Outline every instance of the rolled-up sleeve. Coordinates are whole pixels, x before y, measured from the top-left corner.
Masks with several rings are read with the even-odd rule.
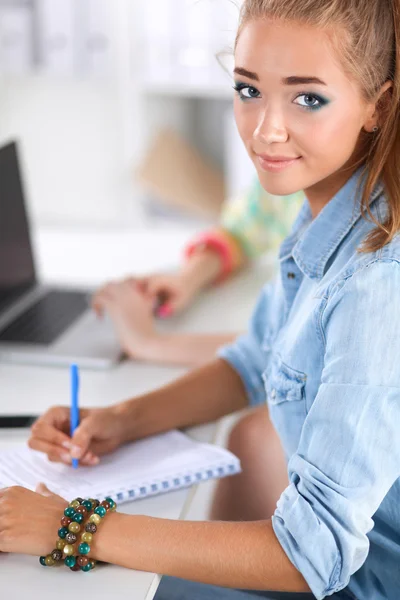
[[[271,304],[270,300],[274,290],[274,283],[269,283],[263,289],[251,318],[248,332],[244,335],[239,337],[233,344],[225,346],[218,351],[217,355],[229,363],[237,372],[244,383],[250,405],[259,405],[266,402],[266,393],[263,380],[262,375],[267,366],[269,358],[269,352],[263,348],[263,341],[266,333],[269,329],[269,317],[271,310]]]
[[[321,599],[347,587],[351,576],[365,563],[369,550],[368,534],[374,525],[373,516],[391,487],[400,475],[400,264],[393,260],[377,260],[337,285],[320,314],[319,328],[325,338],[325,353],[321,384],[305,421],[297,451],[291,458],[288,466],[290,483],[279,500],[272,521],[275,533],[290,560],[302,574],[316,597]]]

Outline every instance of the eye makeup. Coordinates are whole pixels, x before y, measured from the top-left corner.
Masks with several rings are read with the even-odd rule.
[[[260,97],[260,93],[257,88],[247,83],[241,82],[235,82],[233,88],[240,98],[241,100],[245,101],[256,98]],[[249,93],[246,96],[246,90]]]
[[[309,92],[302,92],[296,95],[295,101],[296,100],[303,97],[306,101],[305,105],[297,102],[293,102],[306,110],[313,111],[319,110],[331,102],[328,99],[321,96],[321,95]],[[307,104],[308,101],[315,102],[312,104]]]
[[[296,104],[306,110],[311,111],[315,111],[319,110],[331,102],[330,100],[318,94],[310,92],[304,91],[297,94],[293,103]],[[256,87],[244,82],[236,82],[233,88],[242,101],[246,101],[259,98],[262,95]],[[305,103],[296,102],[294,101],[300,98],[305,98]]]

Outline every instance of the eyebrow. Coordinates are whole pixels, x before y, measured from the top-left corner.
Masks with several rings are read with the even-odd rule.
[[[311,76],[290,76],[282,80],[282,83],[289,86],[294,85],[317,84],[326,86],[327,84],[323,81],[317,77]],[[237,67],[234,69],[234,73],[256,81],[260,81],[257,74],[241,67]]]

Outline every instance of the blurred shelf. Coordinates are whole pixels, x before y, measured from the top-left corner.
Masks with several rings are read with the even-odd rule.
[[[151,82],[142,84],[141,92],[148,95],[150,94],[155,95],[173,97],[200,98],[222,99],[229,101],[233,99],[233,92],[232,87],[228,81],[226,84],[214,84],[210,83],[198,84],[186,84],[169,82],[167,83],[149,83]]]

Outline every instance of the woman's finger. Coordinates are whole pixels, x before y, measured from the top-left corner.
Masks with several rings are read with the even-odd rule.
[[[68,450],[71,448],[71,439],[67,434],[51,425],[45,420],[39,420],[33,424],[31,429],[32,435],[29,441],[36,438],[40,439],[49,443],[55,446]]]
[[[43,453],[47,455],[48,459],[52,462],[60,462],[66,464],[71,464],[71,457],[69,451],[57,445],[48,442],[42,439],[36,437],[32,438],[28,441],[28,446],[32,449]]]
[[[28,443],[29,447],[35,450],[43,453],[47,455],[49,461],[52,462],[62,463],[70,467],[72,463],[72,457],[69,451],[39,438],[32,438]],[[99,463],[99,457],[90,449],[80,461],[79,461],[82,466],[93,466]]]
[[[165,294],[170,295],[174,293],[174,286],[168,278],[158,277],[151,280],[148,285],[147,291],[150,296],[155,297],[161,294]]]
[[[36,425],[45,422],[49,424],[55,428],[65,433],[69,430],[70,414],[70,409],[65,406],[56,406],[49,409],[37,422],[36,420]]]

